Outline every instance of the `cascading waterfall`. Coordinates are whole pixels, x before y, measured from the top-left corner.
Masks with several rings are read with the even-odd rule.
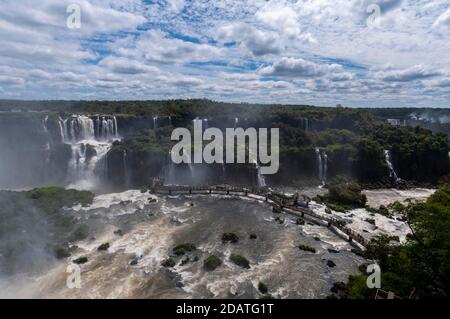
[[[153,119],[153,128],[155,131],[158,127],[158,116],[154,116]]]
[[[67,181],[69,187],[81,189],[92,189],[96,187],[100,178],[95,173],[97,167],[103,164],[102,173],[106,175],[106,155],[110,149],[113,141],[118,140],[119,135],[116,117],[98,116],[95,121],[87,116],[81,115],[73,115],[67,119],[59,118],[59,125],[61,137],[61,141],[66,144],[70,145],[72,152],[68,167]]]
[[[259,164],[257,160],[255,160],[253,161],[256,167],[257,175],[257,181],[258,187],[266,187],[266,183],[265,178],[261,173],[261,169]]]
[[[384,150],[385,160],[389,170],[390,177],[396,182],[397,182],[400,180],[395,170],[392,162],[391,153],[389,150]]]
[[[209,126],[208,121],[208,120],[206,117],[203,121],[204,127],[204,129],[208,129],[208,124]]]
[[[234,123],[234,128],[236,128],[237,127],[239,123],[239,120],[236,116]]]
[[[318,170],[318,177],[321,182],[323,185],[325,184],[327,179],[328,163],[328,157],[326,153],[318,148],[315,149],[316,154]]]

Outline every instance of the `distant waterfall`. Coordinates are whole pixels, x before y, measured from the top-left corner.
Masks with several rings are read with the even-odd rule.
[[[239,123],[239,118],[236,117],[234,123],[234,127],[235,129],[238,125]]]
[[[400,181],[399,180],[398,176],[394,168],[392,161],[391,155],[391,151],[387,150],[384,150],[385,160],[389,170],[390,177],[396,182]]]
[[[155,131],[158,127],[158,116],[154,116],[153,119],[153,128]]]
[[[300,127],[306,132],[310,131],[309,130],[309,122],[308,118],[301,118],[300,121]]]
[[[73,115],[69,118],[65,119],[59,118],[58,123],[61,136],[61,141],[65,144],[70,145],[72,152],[71,158],[68,166],[67,181],[70,187],[81,189],[94,189],[100,177],[95,174],[97,166],[103,166],[103,175],[106,174],[106,162],[105,158],[112,145],[112,142],[119,139],[119,133],[117,124],[117,120],[115,116],[98,116],[95,121],[88,116],[80,115]]]
[[[208,129],[209,125],[208,123],[208,119],[206,118],[204,119],[203,120],[204,128],[205,130]]]
[[[323,152],[318,148],[315,149],[316,154],[318,171],[318,177],[322,184],[325,184],[327,180],[328,166],[328,157],[324,150]]]
[[[257,175],[257,183],[258,187],[266,187],[266,183],[265,178],[261,173],[261,169],[259,164],[257,160],[254,160],[254,163],[256,167]]]

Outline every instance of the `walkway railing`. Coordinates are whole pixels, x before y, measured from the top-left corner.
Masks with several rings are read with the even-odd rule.
[[[171,195],[185,194],[196,195],[207,194],[250,196],[250,195],[263,197],[265,201],[277,207],[286,213],[300,217],[305,217],[305,215],[325,222],[329,228],[333,227],[346,235],[349,242],[355,242],[364,247],[368,245],[369,241],[360,234],[346,226],[344,222],[335,218],[316,213],[308,207],[309,203],[306,201],[301,201],[295,200],[296,205],[293,205],[292,200],[287,200],[285,196],[280,196],[264,189],[254,188],[250,189],[236,186],[157,186],[150,188],[151,192],[156,194]]]

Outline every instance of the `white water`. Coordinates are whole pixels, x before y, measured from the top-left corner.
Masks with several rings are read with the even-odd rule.
[[[323,152],[318,148],[315,149],[316,154],[318,170],[318,177],[321,182],[323,185],[325,184],[327,179],[328,163],[328,157],[324,150]]]
[[[257,173],[257,179],[258,187],[266,187],[266,183],[265,178],[261,173],[261,170],[260,165],[259,165],[257,160],[254,160],[254,163],[256,167]]]
[[[384,150],[385,160],[389,170],[390,177],[394,179],[395,182],[398,182],[399,180],[398,176],[394,168],[391,157],[391,152],[388,150]]]
[[[158,127],[158,116],[154,116],[153,119],[153,128],[155,131]]]
[[[61,141],[66,144],[70,145],[72,152],[68,167],[67,182],[69,188],[82,189],[93,189],[99,185],[100,177],[95,172],[99,163],[106,163],[103,159],[110,149],[113,141],[118,139],[119,135],[116,117],[98,117],[95,121],[88,117],[83,115],[74,115],[65,120],[60,118],[58,122],[61,135]],[[95,151],[89,157],[88,148],[91,148]]]

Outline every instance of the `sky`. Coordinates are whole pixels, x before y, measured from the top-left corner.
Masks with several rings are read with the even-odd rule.
[[[325,106],[340,104],[353,107],[450,107],[450,0],[214,0],[0,0],[0,99],[131,100],[190,98],[205,98],[222,101],[258,103],[306,104]]]

